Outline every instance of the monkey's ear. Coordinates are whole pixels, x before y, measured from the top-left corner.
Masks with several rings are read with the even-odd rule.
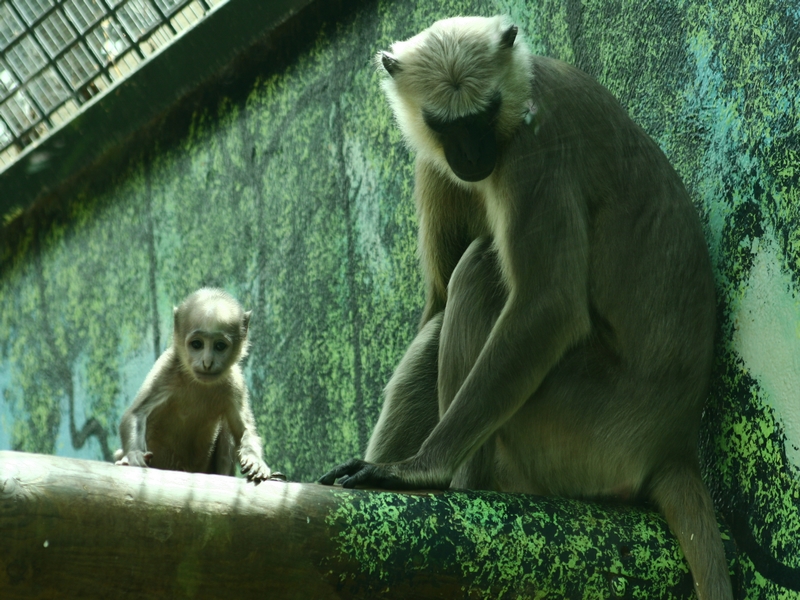
[[[512,48],[518,32],[518,28],[516,25],[512,25],[502,33],[500,44],[500,48],[504,49],[508,49]]]
[[[401,70],[400,64],[396,57],[391,54],[387,52],[380,52],[381,63],[389,75],[393,77]]]
[[[178,314],[179,310],[177,306],[173,306],[173,321],[174,331],[177,332],[179,327],[179,321]]]
[[[252,311],[247,311],[243,314],[242,323],[242,337],[246,337],[248,331],[250,318],[251,318]]]

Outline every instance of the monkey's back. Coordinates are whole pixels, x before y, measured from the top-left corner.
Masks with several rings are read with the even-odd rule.
[[[611,93],[585,73],[563,62],[543,57],[532,57],[534,101],[540,103],[536,135],[518,136],[515,142],[528,146],[527,154],[552,156],[553,148],[564,161],[554,168],[540,165],[543,177],[573,174],[563,185],[572,185],[583,200],[588,227],[590,264],[588,285],[592,312],[609,326],[614,338],[608,341],[631,368],[648,368],[652,375],[685,377],[687,373],[702,373],[707,380],[710,365],[715,325],[715,303],[711,265],[699,217],[680,178],[658,146],[631,118]],[[651,373],[656,367],[664,370],[661,374]]]
[[[511,165],[517,173],[515,193],[526,196],[526,202],[537,203],[538,214],[548,214],[547,203],[571,201],[578,203],[586,224],[587,287],[591,331],[586,338],[566,353],[522,411],[519,423],[536,423],[534,432],[511,424],[499,433],[507,447],[527,448],[529,459],[514,458],[508,464],[529,464],[529,481],[559,483],[560,488],[522,488],[514,490],[565,494],[608,493],[622,472],[623,489],[636,490],[647,477],[646,467],[662,456],[694,456],[702,406],[705,400],[711,370],[715,324],[715,302],[711,266],[698,214],[680,179],[661,150],[629,116],[608,91],[581,71],[553,59],[533,57],[533,100],[537,112],[532,123],[522,126],[503,151],[524,158]],[[608,448],[607,439],[620,440],[613,452]],[[525,440],[542,439],[541,445],[527,446]],[[570,457],[584,456],[566,469]],[[570,438],[580,439],[572,452]],[[545,440],[560,440],[554,446]]]

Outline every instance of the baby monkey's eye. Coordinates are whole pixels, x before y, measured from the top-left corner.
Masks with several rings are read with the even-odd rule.
[[[214,346],[215,351],[220,352],[222,352],[226,350],[228,346],[225,342],[217,341]]]
[[[203,348],[203,344],[202,340],[191,340],[190,345],[193,349],[198,350],[199,350]]]

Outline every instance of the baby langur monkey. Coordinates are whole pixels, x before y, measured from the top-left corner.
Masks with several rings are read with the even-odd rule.
[[[116,464],[213,474],[234,475],[237,460],[247,479],[257,482],[271,478],[272,472],[262,458],[262,445],[256,430],[245,383],[239,362],[247,353],[250,312],[245,312],[234,298],[222,290],[203,288],[189,295],[174,311],[174,343],[158,359],[120,423],[120,435],[123,447],[115,453]]]
[[[698,433],[712,365],[715,312],[713,277],[700,221],[680,179],[660,149],[630,118],[608,91],[584,73],[560,61],[531,55],[512,25],[499,18],[449,18],[378,55],[386,93],[403,136],[416,155],[415,192],[419,225],[419,252],[428,292],[419,331],[386,387],[384,404],[364,457],[335,467],[320,482],[398,489],[458,487],[585,498],[648,497],[661,509],[686,555],[700,600],[732,600],[731,582],[710,496],[699,474]]]

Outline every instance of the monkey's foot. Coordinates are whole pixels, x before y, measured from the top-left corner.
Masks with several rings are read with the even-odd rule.
[[[409,484],[394,474],[391,466],[374,464],[358,459],[353,459],[336,467],[321,477],[317,482],[326,485],[333,485],[336,480],[341,479],[340,484],[346,488],[354,488],[358,485],[363,486],[393,490],[414,489],[415,486]]]
[[[122,466],[128,466],[149,467],[153,456],[152,452],[131,451],[115,462],[115,465]]]

